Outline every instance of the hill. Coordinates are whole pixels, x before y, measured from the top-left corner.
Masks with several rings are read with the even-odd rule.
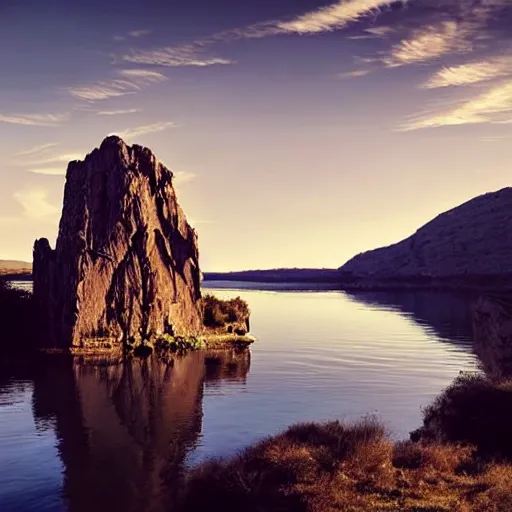
[[[339,281],[338,270],[332,269],[312,269],[290,268],[282,268],[280,269],[258,270],[252,270],[233,272],[220,273],[212,272],[204,272],[204,281],[237,281],[267,283],[331,283]]]
[[[31,274],[32,270],[32,264],[27,262],[12,260],[0,260],[0,276],[6,276],[27,275]]]
[[[491,286],[512,284],[512,188],[507,188],[479,196],[459,206],[441,214],[401,242],[357,255],[339,269],[341,279],[344,283],[351,282],[375,286],[379,283],[442,283],[446,285],[450,283],[455,287],[465,284]]]

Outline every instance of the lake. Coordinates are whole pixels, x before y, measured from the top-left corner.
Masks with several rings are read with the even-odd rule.
[[[91,360],[54,356],[21,363],[0,363],[0,512],[36,511],[173,511],[173,497],[184,469],[209,457],[233,454],[251,443],[299,421],[339,419],[350,420],[373,413],[383,420],[394,438],[404,438],[421,423],[421,409],[432,401],[461,371],[479,369],[471,344],[472,328],[467,298],[431,292],[371,293],[346,294],[338,291],[277,290],[275,286],[238,283],[205,283],[221,299],[240,295],[251,304],[251,332],[259,339],[248,354],[195,352],[166,365],[154,358],[124,362]]]

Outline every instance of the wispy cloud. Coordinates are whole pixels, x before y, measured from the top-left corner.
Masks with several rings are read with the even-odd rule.
[[[405,3],[409,0],[339,0],[328,7],[316,9],[288,20],[280,21],[268,21],[254,24],[241,28],[223,31],[187,44],[146,51],[134,51],[121,57],[125,61],[139,64],[158,65],[171,67],[188,66],[204,67],[206,66],[236,64],[232,59],[209,55],[205,50],[218,42],[228,42],[243,39],[251,39],[286,34],[314,34],[339,29],[366,16],[378,13],[382,9],[397,2]],[[367,31],[373,35],[382,35],[392,29],[388,27],[373,28],[373,32]]]
[[[174,179],[177,184],[182,184],[190,182],[196,178],[196,174],[192,172],[186,171],[173,171]]]
[[[105,111],[100,111],[96,112],[97,115],[104,116],[108,116],[125,115],[140,112],[143,110],[141,109],[133,108],[135,109],[124,109]]]
[[[5,123],[29,126],[57,126],[61,124],[69,118],[69,113],[63,114],[49,114],[9,115],[0,114],[0,121]]]
[[[468,53],[480,47],[484,47],[492,37],[488,30],[489,23],[499,16],[500,10],[510,6],[510,0],[447,0],[442,2],[432,2],[431,9],[425,25],[414,29],[399,43],[393,46],[389,55],[381,60],[389,67],[395,67],[432,61],[448,55]]]
[[[281,22],[277,24],[277,28],[287,33],[311,34],[339,29],[370,14],[379,12],[382,8],[388,6],[394,2],[390,0],[341,0],[329,6],[314,10],[289,21]]]
[[[161,82],[167,80],[167,77],[162,73],[155,71],[143,69],[124,69],[117,72],[124,77],[126,77],[136,81],[139,85],[142,84],[156,83]]]
[[[173,122],[160,122],[152,124],[140,126],[133,128],[124,130],[124,131],[116,133],[119,136],[123,138],[133,138],[137,137],[151,133],[163,131],[175,125]]]
[[[204,55],[200,48],[200,44],[193,44],[174,47],[169,47],[157,50],[147,51],[134,51],[130,54],[124,55],[123,60],[131,63],[172,67],[188,66],[203,67],[215,65],[226,65],[235,63],[232,60],[208,55]]]
[[[38,145],[23,151],[16,154],[16,156],[31,156],[36,155],[47,152],[50,149],[55,147],[59,145],[58,143],[48,143],[46,144]]]
[[[380,26],[376,27],[372,27],[364,29],[363,33],[358,34],[353,36],[349,36],[348,39],[355,40],[373,39],[384,38],[395,32],[394,28],[387,26]]]
[[[125,35],[118,35],[112,37],[116,41],[124,41],[130,38],[139,38],[152,33],[152,30],[142,29],[140,30],[134,30],[129,32]]]
[[[388,26],[379,26],[377,27],[371,27],[366,29],[365,32],[374,35],[378,37],[384,37],[390,34],[395,32],[395,28]]]
[[[444,21],[436,25],[430,25],[414,31],[409,39],[405,39],[393,47],[390,56],[383,60],[388,67],[393,67],[429,61],[440,57],[451,51],[467,51],[469,48],[466,38],[465,30],[457,21]]]
[[[22,166],[36,167],[52,164],[63,163],[67,163],[71,161],[80,160],[83,158],[83,154],[75,153],[63,153],[65,154],[52,155],[47,157],[43,157],[36,160],[33,160],[22,162],[21,163]]]
[[[71,95],[79,99],[92,101],[103,100],[115,97],[118,97],[134,93],[149,85],[164,81],[168,78],[164,74],[155,71],[136,69],[124,69],[118,70],[118,74],[123,77],[120,79],[113,79],[106,81],[97,82],[90,85],[70,88],[68,90]]]
[[[494,87],[472,99],[466,101],[453,108],[446,111],[432,115],[422,116],[413,120],[401,127],[401,130],[406,131],[424,128],[431,128],[445,126],[452,126],[469,124],[490,123],[505,123],[512,118],[512,80]]]
[[[134,94],[136,90],[140,90],[140,87],[126,80],[109,80],[111,81],[98,82],[94,84],[86,86],[74,87],[69,88],[68,91],[71,95],[79,99],[92,101],[109,99],[110,98],[123,96],[127,94]]]
[[[362,77],[367,75],[371,73],[371,71],[362,69],[361,70],[357,70],[346,72],[340,73],[337,75],[341,78],[353,78]]]
[[[138,38],[143,36],[148,35],[152,33],[152,30],[143,29],[141,30],[134,30],[128,33],[129,36],[134,38]]]
[[[29,169],[29,172],[37,174],[45,175],[58,176],[65,176],[66,172],[66,168],[64,167],[49,167],[47,168],[39,168]]]
[[[466,85],[492,80],[501,77],[512,75],[512,57],[508,56],[503,56],[455,66],[444,67],[433,76],[428,82],[423,85],[424,88],[437,88]]]
[[[26,189],[14,193],[13,196],[16,201],[20,203],[23,208],[23,215],[31,219],[39,219],[51,216],[58,215],[60,209],[55,205],[50,203],[48,199],[48,194],[45,190],[39,189]]]

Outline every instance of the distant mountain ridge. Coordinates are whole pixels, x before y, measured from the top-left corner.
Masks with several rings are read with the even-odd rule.
[[[0,276],[7,276],[25,274],[30,274],[32,270],[32,264],[27,262],[20,261],[14,260],[0,260]]]
[[[512,288],[512,188],[508,187],[476,197],[439,215],[401,242],[359,254],[337,269],[283,269],[222,273],[205,273],[205,280],[247,281],[272,283],[285,282],[337,283],[341,289],[349,289],[383,290],[409,288],[433,288],[444,289],[471,288]]]
[[[389,246],[365,252],[354,257],[339,269],[342,281],[352,280],[361,281],[402,280],[434,280],[499,279],[512,276],[512,188],[508,187],[495,192],[484,194],[468,201],[459,206],[439,215],[403,241]]]
[[[228,281],[238,281],[268,283],[295,282],[306,283],[330,283],[339,281],[339,271],[336,269],[321,269],[299,268],[277,268],[279,269],[238,271],[232,272],[204,272],[204,281],[213,281],[217,280]]]

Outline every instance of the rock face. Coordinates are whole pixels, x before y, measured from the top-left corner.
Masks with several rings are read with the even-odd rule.
[[[366,252],[356,256],[339,269],[342,278],[369,279],[373,280],[386,279],[420,279],[462,280],[468,278],[480,278],[486,280],[512,275],[512,188],[506,188],[496,192],[482,195],[440,215],[420,229],[412,236],[394,245]]]
[[[110,136],[82,162],[72,161],[67,169],[63,208],[55,250],[51,249],[47,239],[36,240],[34,248],[34,297],[41,312],[44,346],[59,348],[79,348],[114,347],[137,337],[163,333],[182,335],[198,334],[202,329],[202,313],[197,236],[178,203],[172,181],[173,173],[159,162],[149,149],[136,145],[128,146],[118,137]]]
[[[474,347],[477,354],[487,375],[491,378],[500,380],[504,378],[508,379],[512,377],[512,296],[481,296],[472,307],[473,319]]]

